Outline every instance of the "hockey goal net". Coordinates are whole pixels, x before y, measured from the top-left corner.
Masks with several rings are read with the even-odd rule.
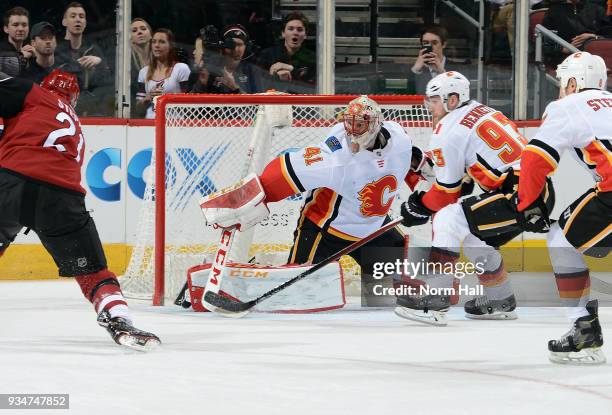
[[[138,235],[129,264],[121,283],[126,296],[137,298],[152,298],[155,305],[172,302],[185,282],[187,269],[204,262],[210,262],[217,245],[220,231],[205,226],[198,202],[201,196],[233,184],[249,172],[260,173],[268,162],[281,154],[324,141],[329,130],[338,120],[338,115],[355,96],[341,95],[297,95],[275,94],[239,95],[210,95],[178,94],[163,96],[157,101],[155,127],[156,139],[138,226]],[[293,233],[304,196],[296,195],[281,202],[270,204],[271,215],[250,232],[238,233],[230,258],[235,261],[277,265],[285,263],[293,240]],[[400,122],[417,145],[425,146],[431,134],[431,122],[421,96],[397,96],[370,96],[381,105],[384,119]],[[348,292],[355,292],[354,284],[359,281],[359,268],[350,257],[341,260]]]

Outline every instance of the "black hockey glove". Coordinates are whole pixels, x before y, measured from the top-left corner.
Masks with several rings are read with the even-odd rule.
[[[413,146],[412,148],[411,161],[411,165],[410,169],[419,173],[423,166],[426,161],[425,156],[421,149],[417,146]]]
[[[524,231],[539,233],[547,233],[550,229],[552,222],[549,217],[548,210],[544,202],[541,197],[538,197],[531,205],[521,212],[518,211],[518,207],[519,201],[518,196],[518,192],[515,192],[510,200],[512,207],[516,213],[516,218],[519,224]]]
[[[403,218],[402,224],[408,227],[421,225],[427,223],[434,212],[433,212],[424,206],[421,199],[426,192],[420,191],[411,194],[407,201],[401,205],[401,214]]]
[[[473,193],[475,187],[475,183],[473,179],[469,176],[467,176],[462,180],[461,187],[461,192],[460,197],[462,197],[470,195]]]

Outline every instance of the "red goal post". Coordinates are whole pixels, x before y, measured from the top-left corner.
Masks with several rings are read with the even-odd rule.
[[[232,95],[170,94],[161,96],[156,100],[155,145],[138,226],[138,232],[130,262],[121,283],[127,297],[152,298],[154,305],[161,305],[174,297],[185,281],[187,269],[209,259],[215,247],[219,231],[205,226],[197,203],[200,196],[233,184],[248,172],[260,173],[265,164],[282,153],[322,142],[328,129],[338,122],[338,114],[355,95],[295,95],[273,93]],[[293,231],[302,201],[300,196],[271,205],[271,218],[248,235],[240,235],[232,259],[245,262],[252,258],[263,263],[283,263],[293,238]],[[431,133],[431,119],[423,104],[423,96],[393,95],[370,95],[382,107],[384,120],[398,121],[404,127],[417,145],[425,146]],[[358,278],[359,270],[345,271],[356,266],[347,260],[343,262],[344,274]]]

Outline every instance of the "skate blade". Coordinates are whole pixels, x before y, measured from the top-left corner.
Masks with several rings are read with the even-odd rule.
[[[517,314],[513,311],[509,312],[497,312],[490,314],[477,315],[468,313],[464,314],[467,318],[479,320],[515,320],[518,318]]]
[[[161,344],[160,340],[152,338],[144,338],[127,334],[125,334],[119,337],[118,342],[121,345],[137,351],[146,352],[153,350]]]
[[[574,365],[598,365],[606,363],[606,358],[601,348],[587,348],[589,349],[584,349],[579,352],[550,352],[549,359],[552,363]]]
[[[398,316],[402,318],[422,323],[429,325],[438,326],[446,326],[447,322],[445,312],[437,311],[430,310],[426,313],[420,310],[415,310],[399,306],[394,309],[394,313]]]

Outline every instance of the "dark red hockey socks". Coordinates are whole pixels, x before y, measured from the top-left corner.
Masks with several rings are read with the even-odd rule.
[[[94,306],[96,313],[99,314],[103,311],[108,311],[111,318],[116,317],[122,317],[131,322],[131,319],[128,306],[126,301],[122,294],[120,286],[115,274],[107,269],[103,269],[95,273],[79,276],[75,278],[81,289],[84,295]]]

